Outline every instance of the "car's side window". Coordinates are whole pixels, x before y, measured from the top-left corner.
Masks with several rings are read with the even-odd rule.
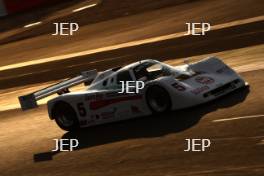
[[[110,83],[113,84],[114,82],[114,78],[113,76],[110,80]]]
[[[107,79],[103,81],[102,85],[105,86],[107,85],[108,79]]]
[[[114,78],[115,77],[110,77],[108,81],[107,85],[111,87],[114,85],[115,85]]]
[[[121,81],[133,81],[132,77],[131,76],[129,71],[123,71],[119,73],[118,72],[117,79],[117,84],[121,84]]]
[[[106,80],[105,81],[107,82],[103,83],[105,82],[102,83],[106,85],[104,86],[107,86],[107,88],[113,88],[114,83],[114,79],[115,78],[111,77]]]

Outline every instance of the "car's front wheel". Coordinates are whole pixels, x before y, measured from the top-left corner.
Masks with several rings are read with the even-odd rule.
[[[73,131],[78,129],[79,127],[79,123],[77,117],[77,116],[74,110],[68,103],[64,102],[60,102],[56,103],[53,109],[52,114],[52,115],[56,122],[59,127],[64,130],[69,131]]]
[[[146,100],[149,107],[153,113],[162,113],[171,109],[171,100],[168,92],[163,88],[159,86],[153,86],[149,88],[146,93]]]

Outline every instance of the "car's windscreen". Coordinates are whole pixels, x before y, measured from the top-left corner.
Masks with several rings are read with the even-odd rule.
[[[153,80],[163,76],[167,76],[171,75],[171,69],[167,66],[159,63],[147,62],[146,62],[139,65],[133,69],[134,71],[135,76],[137,80],[147,81],[148,80]]]
[[[117,84],[121,84],[122,81],[132,81],[133,80],[129,72],[130,71],[124,70],[126,71],[123,71],[119,73],[118,72],[117,79]]]

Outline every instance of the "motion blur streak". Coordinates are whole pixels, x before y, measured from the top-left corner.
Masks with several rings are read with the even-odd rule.
[[[9,65],[0,67],[0,71],[26,66],[40,64],[53,61],[69,59],[80,56],[82,56],[97,53],[112,50],[134,46],[150,43],[166,40],[175,38],[183,36],[185,32],[181,32],[179,33],[171,34],[163,36],[155,37],[147,39],[120,44],[96,49],[85,51],[70,54],[55,56],[56,57],[45,58],[37,60],[14,64]],[[258,16],[260,17],[256,17],[243,20],[238,20],[236,21],[223,24],[215,25],[217,26],[212,26],[212,30],[215,30],[228,27],[235,26],[241,24],[246,24],[251,22],[260,21],[264,20],[264,16]]]
[[[72,10],[74,11],[72,12],[78,12],[95,6],[98,4],[92,4],[90,5],[84,6],[80,8]]]
[[[215,122],[219,122],[230,121],[234,120],[247,119],[253,118],[264,117],[264,115],[251,115],[249,116],[245,116],[232,118],[220,119],[212,121]]]
[[[42,22],[40,21],[38,22],[32,23],[24,26],[24,28],[28,28],[34,26],[42,24]]]

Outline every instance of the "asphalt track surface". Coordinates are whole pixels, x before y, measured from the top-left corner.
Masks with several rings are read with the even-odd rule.
[[[263,52],[263,21],[257,21],[212,31],[206,38],[202,40],[191,36],[182,37],[126,48],[88,55],[87,61],[82,57],[42,64],[13,69],[0,72],[1,77],[0,106],[8,108],[0,110],[0,149],[1,153],[0,167],[1,175],[23,175],[27,176],[34,175],[89,175],[93,176],[102,175],[117,175],[186,176],[192,175],[199,176],[203,175],[218,176],[264,176],[264,111],[263,107],[264,101],[263,89],[264,85]],[[158,116],[152,116],[84,129],[73,133],[65,132],[59,129],[54,122],[49,120],[47,116],[46,107],[42,105],[37,109],[25,112],[17,109],[16,97],[23,94],[55,82],[57,80],[73,75],[86,68],[96,68],[100,70],[118,65],[123,65],[138,60],[138,56],[156,58],[176,66],[181,63],[183,57],[191,57],[194,61],[210,55],[220,56],[227,63],[237,70],[250,84],[250,88],[244,88],[215,101],[189,109],[171,112]],[[50,152],[54,147],[54,140],[60,138],[74,138],[79,140],[80,147],[72,152]],[[212,143],[210,148],[203,152],[184,152],[187,146],[186,138],[205,138],[210,139]],[[12,73],[18,77],[6,77]],[[63,62],[65,67],[59,67]]]

